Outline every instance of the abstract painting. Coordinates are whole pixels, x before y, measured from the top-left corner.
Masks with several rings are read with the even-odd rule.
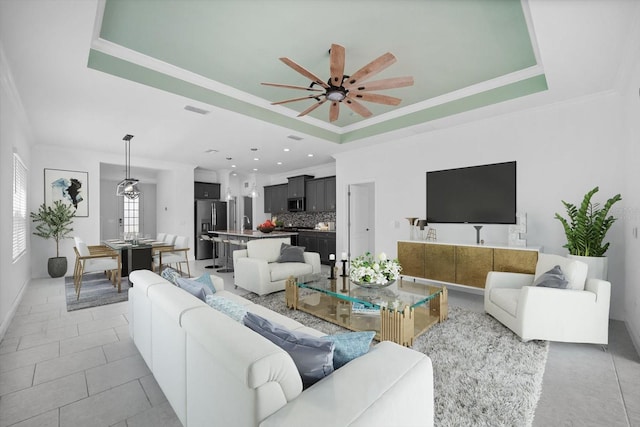
[[[45,195],[45,204],[48,206],[52,205],[54,201],[59,200],[71,205],[75,208],[77,217],[88,217],[88,172],[74,171],[51,169],[44,169]]]

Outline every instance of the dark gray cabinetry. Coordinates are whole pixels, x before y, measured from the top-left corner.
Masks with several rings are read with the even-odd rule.
[[[206,199],[219,200],[221,193],[220,184],[216,183],[194,182],[194,198],[198,200],[199,199]]]
[[[292,177],[288,178],[288,190],[287,197],[290,198],[305,197],[306,184],[305,186],[306,181],[313,178],[313,176],[307,175],[302,175],[300,176]]]
[[[335,254],[336,246],[336,238],[335,233],[320,232],[312,231],[299,231],[298,240],[298,246],[305,246],[305,251],[312,252],[318,252],[320,255],[321,263],[326,265],[330,264],[329,259],[329,254]]]
[[[335,176],[331,177],[310,180],[306,182],[306,212],[313,212],[336,211],[336,181]]]
[[[287,198],[288,184],[279,184],[281,185],[265,186],[264,191],[265,196],[264,201],[264,212],[269,213],[275,214],[285,212],[287,211]]]

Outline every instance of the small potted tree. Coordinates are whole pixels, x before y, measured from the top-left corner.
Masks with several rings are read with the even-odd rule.
[[[68,205],[59,200],[54,202],[53,207],[47,206],[43,203],[39,208],[37,212],[30,212],[31,219],[36,225],[36,230],[32,234],[46,239],[53,238],[56,244],[56,257],[48,258],[48,273],[53,278],[61,277],[65,275],[67,270],[67,258],[59,255],[59,244],[60,240],[68,237],[73,230],[70,226],[72,224],[75,211]]]
[[[604,243],[605,235],[616,220],[613,216],[607,216],[612,206],[622,199],[620,194],[613,196],[601,207],[599,203],[592,203],[591,199],[595,193],[599,191],[599,187],[595,187],[585,195],[579,208],[569,202],[561,201],[567,210],[568,220],[556,213],[555,216],[563,225],[568,243],[563,246],[569,250],[569,256],[580,260],[588,264],[589,268],[588,276],[603,279],[607,278],[607,258],[605,254],[609,247],[609,242]]]

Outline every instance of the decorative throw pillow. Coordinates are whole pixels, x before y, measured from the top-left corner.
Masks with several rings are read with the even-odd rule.
[[[175,285],[177,285],[177,278],[181,278],[181,274],[177,271],[171,267],[167,267],[162,271],[161,276],[163,278]]]
[[[206,298],[206,303],[215,309],[225,314],[238,322],[243,323],[243,318],[247,315],[247,311],[245,307],[234,301],[227,298],[222,297],[214,295],[208,295]]]
[[[301,376],[304,388],[308,387],[333,372],[333,355],[335,346],[334,342],[326,340],[301,332],[289,330],[283,326],[248,311],[244,319],[244,324],[248,327],[271,341],[287,352],[293,360]]]
[[[558,264],[551,269],[541,275],[534,281],[533,286],[537,286],[554,288],[565,289],[569,283],[561,269],[561,268]]]
[[[193,280],[182,278],[181,277],[177,279],[176,284],[177,286],[186,291],[205,302],[206,302],[207,295],[213,295],[210,289],[205,285],[199,282]]]
[[[291,262],[295,262],[304,263],[304,253],[305,247],[299,246],[293,246],[282,242],[281,246],[280,255],[276,262],[283,263]]]
[[[205,285],[214,293],[216,292],[215,286],[213,284],[211,280],[211,278],[209,274],[206,273],[193,280],[197,282],[201,283]]]
[[[338,369],[356,358],[368,352],[372,341],[375,335],[375,331],[363,331],[361,332],[354,332],[323,336],[321,338],[335,343],[333,362],[334,369]]]

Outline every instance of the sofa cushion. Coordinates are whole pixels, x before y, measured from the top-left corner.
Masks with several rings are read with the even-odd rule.
[[[209,274],[206,273],[193,280],[197,282],[201,283],[205,285],[214,293],[216,292],[216,289]]]
[[[334,369],[338,369],[358,357],[368,352],[372,341],[375,335],[375,331],[363,331],[359,332],[353,332],[323,336],[321,339],[329,340],[335,343],[333,362]]]
[[[568,282],[567,289],[580,290],[584,290],[587,275],[588,265],[580,261],[557,255],[540,253],[538,257],[534,279],[534,281],[543,274],[551,269],[556,265],[560,266]]]
[[[502,288],[495,288],[490,290],[490,299],[493,303],[513,316],[516,317],[516,315],[518,300],[521,291],[520,289]]]
[[[290,238],[266,238],[264,239],[259,239],[249,240],[247,243],[247,256],[251,258],[263,259],[269,263],[277,262],[276,261],[280,255],[281,244],[284,243],[290,244]]]
[[[553,266],[553,268],[539,276],[534,282],[531,286],[537,286],[555,288],[563,289],[567,287],[568,281],[567,281],[563,272],[559,265]]]
[[[335,346],[334,342],[322,339],[300,332],[292,331],[274,322],[250,312],[244,317],[244,324],[248,327],[280,347],[291,356],[300,374],[305,389],[333,372],[333,355]]]
[[[177,285],[177,278],[181,278],[181,274],[176,270],[170,267],[166,267],[162,272],[160,276],[175,285]]]
[[[304,254],[305,247],[299,246],[294,246],[284,243],[282,243],[280,251],[280,255],[276,262],[280,263],[295,262],[301,263],[305,263]]]
[[[206,303],[213,308],[225,314],[238,322],[242,323],[247,311],[245,307],[237,302],[227,298],[215,295],[208,295],[206,298]]]
[[[201,300],[205,302],[208,295],[213,295],[212,291],[205,285],[199,282],[181,277],[176,279],[176,285],[180,288],[188,292]]]
[[[271,282],[274,282],[287,279],[291,276],[297,277],[298,276],[310,274],[313,272],[313,268],[311,264],[301,263],[270,263],[269,265],[271,280]]]

